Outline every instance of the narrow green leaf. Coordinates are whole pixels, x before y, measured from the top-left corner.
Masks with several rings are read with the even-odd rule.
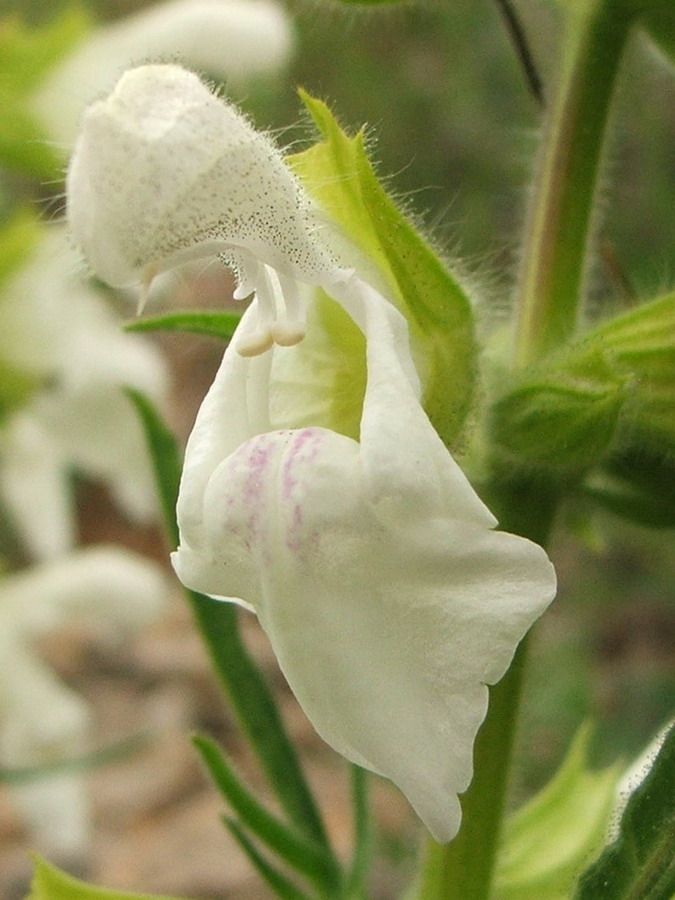
[[[177,900],[164,895],[153,895],[125,892],[104,888],[89,884],[66,874],[39,857],[35,856],[35,870],[30,891],[25,900]]]
[[[621,819],[618,837],[580,878],[574,900],[671,900],[675,895],[675,749],[675,728],[671,727],[647,775],[630,796]]]
[[[265,809],[236,775],[224,753],[214,742],[203,736],[197,736],[193,740],[211,776],[224,798],[230,805],[242,824],[251,831],[289,866],[309,879],[324,891],[333,891],[340,882],[340,871],[333,857],[322,848],[296,832]]]
[[[373,845],[373,835],[368,796],[368,773],[362,768],[356,765],[351,765],[352,783],[352,802],[354,821],[354,848],[349,872],[346,884],[345,896],[349,898],[368,898],[368,874],[371,861]]]
[[[329,844],[319,811],[305,779],[294,747],[286,731],[274,698],[265,680],[240,638],[236,606],[186,589],[186,594],[215,671],[288,817],[300,830],[329,851]],[[175,440],[148,399],[133,390],[128,393],[136,406],[144,429],[171,544],[177,546],[179,539],[175,513],[181,470],[180,458]]]
[[[21,785],[50,778],[64,773],[85,771],[101,766],[117,762],[142,749],[147,746],[150,740],[150,736],[146,734],[139,734],[132,737],[117,741],[99,749],[76,757],[38,766],[11,767],[0,767],[0,781],[12,785]]]
[[[265,680],[248,653],[240,637],[237,618],[238,610],[234,604],[218,601],[195,592],[187,592],[210,655],[212,663],[224,686],[241,725],[248,737],[289,819],[304,833],[329,851],[329,844],[318,809],[302,772],[295,748],[287,734],[274,699]]]
[[[351,138],[342,130],[325,104],[301,92],[301,97],[324,139],[307,150],[287,158],[306,188],[371,263],[376,265],[394,301],[408,321],[412,346],[421,370],[424,406],[433,424],[445,442],[451,444],[455,441],[472,403],[477,354],[471,305],[465,290],[419,234],[409,219],[401,213],[380,183],[367,156],[363,131]]]
[[[256,869],[275,894],[283,900],[311,900],[310,896],[302,891],[297,886],[266,860],[246,834],[244,830],[235,820],[225,817],[223,821],[233,836]]]
[[[212,336],[227,341],[231,339],[242,315],[235,313],[218,312],[206,311],[178,311],[159,316],[142,318],[126,323],[124,327],[128,331],[153,331],[157,330],[172,331],[180,331]]]
[[[505,822],[496,871],[493,900],[567,900],[575,878],[587,859],[602,845],[615,800],[616,785],[620,776],[620,767],[616,765],[601,771],[589,771],[587,762],[590,726],[580,728],[560,769],[544,788]]]
[[[147,397],[135,389],[127,388],[127,394],[135,407],[141,421],[154,470],[155,480],[168,538],[172,549],[178,545],[179,537],[176,515],[176,504],[182,467],[180,457],[174,436],[164,423],[156,409]]]

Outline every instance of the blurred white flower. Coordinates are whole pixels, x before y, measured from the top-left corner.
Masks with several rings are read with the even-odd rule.
[[[80,116],[87,105],[110,90],[123,71],[131,66],[153,61],[177,61],[227,83],[230,89],[240,90],[255,78],[269,77],[281,70],[290,58],[293,42],[291,23],[283,6],[275,0],[173,0],[157,4],[111,24],[100,26],[53,70],[31,99],[31,107],[38,116],[51,140],[68,148],[74,141]]]
[[[166,576],[158,565],[124,549],[102,546],[74,552],[61,559],[38,565],[21,572],[0,577],[0,668],[3,674],[0,684],[0,765],[13,769],[46,767],[78,757],[88,749],[90,714],[87,704],[49,669],[36,653],[35,642],[63,624],[84,618],[116,637],[146,625],[161,609],[168,590]],[[62,855],[76,854],[85,848],[89,830],[89,808],[83,775],[72,772],[48,774],[14,787],[16,800],[32,833],[33,844],[42,851]]]
[[[186,260],[219,255],[236,269],[239,297],[254,294],[201,409],[187,447],[178,505],[180,544],[172,559],[186,586],[243,605],[258,615],[291,688],[320,735],[347,758],[396,782],[437,840],[449,841],[460,827],[459,797],[471,781],[473,740],[487,710],[488,687],[503,676],[522,637],[555,595],[555,574],[543,550],[526,539],[492,530],[497,524],[435,432],[420,403],[420,383],[411,355],[406,321],[391,303],[349,267],[338,262],[303,190],[268,137],[255,131],[237,110],[213,96],[195,76],[175,66],[148,66],[125,73],[111,96],[88,109],[68,174],[68,217],[74,234],[95,272],[116,286],[141,281]]]
[[[29,551],[39,559],[58,555],[73,546],[76,531],[69,484],[72,469],[106,481],[121,508],[135,520],[148,520],[156,511],[155,486],[141,428],[123,388],[129,386],[140,390],[161,405],[166,398],[168,374],[160,353],[142,337],[122,332],[118,318],[100,294],[77,274],[79,262],[62,227],[47,228],[44,236],[22,268],[0,286],[0,358],[44,380],[44,384],[20,410],[0,424],[0,495]]]

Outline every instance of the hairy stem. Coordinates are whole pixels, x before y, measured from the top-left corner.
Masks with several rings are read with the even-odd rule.
[[[587,248],[592,226],[594,201],[601,168],[604,139],[613,90],[632,20],[608,0],[581,0],[571,6],[566,22],[559,89],[546,121],[534,192],[527,223],[519,285],[517,351],[518,363],[524,364],[549,352],[568,340],[576,329],[587,259]]]

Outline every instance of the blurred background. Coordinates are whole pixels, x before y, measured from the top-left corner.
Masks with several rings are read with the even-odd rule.
[[[290,0],[285,6],[294,45],[275,72],[227,81],[224,89],[239,101],[259,127],[275,130],[282,146],[302,147],[312,136],[296,95],[296,85],[327,101],[348,131],[366,126],[379,173],[447,259],[459,262],[475,287],[479,317],[488,325],[507,317],[525,208],[543,108],[530,92],[495,0],[429,0],[363,10],[331,0]],[[75,858],[53,860],[110,887],[202,897],[258,898],[268,896],[218,821],[220,803],[202,775],[189,742],[189,732],[203,729],[224,741],[253,785],[266,791],[215,685],[177,589],[162,614],[123,646],[77,620],[40,639],[40,652],[62,681],[86,699],[93,714],[91,746],[100,747],[143,734],[144,740],[84,774],[93,804],[90,839]],[[514,788],[514,803],[541,786],[555,769],[578,726],[589,717],[597,723],[592,753],[597,764],[634,757],[673,711],[675,624],[675,560],[672,531],[649,531],[576,506],[563,511],[568,534],[556,538],[551,553],[560,575],[560,597],[535,630]],[[596,230],[597,261],[591,274],[591,317],[673,288],[675,248],[675,77],[657,51],[642,36],[630,46],[614,111]],[[251,617],[245,617],[246,636],[280,693],[291,732],[299,742],[338,849],[348,850],[350,835],[347,769],[315,736],[285,687],[265,641]],[[166,413],[183,442],[223,351],[218,341],[186,334],[148,337],[167,361],[171,377]],[[166,550],[160,530],[152,521],[134,525],[114,501],[104,479],[74,472],[79,543],[119,542],[165,565]],[[404,883],[416,851],[417,827],[402,798],[380,781],[373,788],[379,826],[373,897],[393,897]],[[31,171],[20,164],[0,167],[0,225],[25,206],[52,224],[62,216],[62,169]],[[21,898],[30,869],[25,848],[36,847],[14,803],[12,786],[0,784],[0,895]],[[559,24],[554,2],[520,0],[514,5],[520,14],[548,102],[554,79]],[[211,271],[182,285],[173,306],[221,306],[229,296],[228,273]],[[51,0],[0,2],[0,30],[11,15],[33,29],[46,25],[70,4]],[[85,5],[94,25],[113,25],[148,5],[126,0],[91,0]],[[0,553],[10,570],[31,561],[3,513]],[[134,313],[123,297],[106,297],[122,319]],[[194,33],[194,49],[210,35]],[[205,71],[219,83],[223,73]]]

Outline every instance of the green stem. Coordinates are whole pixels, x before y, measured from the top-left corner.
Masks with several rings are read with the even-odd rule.
[[[564,343],[575,332],[586,264],[586,254],[609,108],[622,55],[633,18],[619,9],[615,0],[568,0],[568,14],[562,57],[561,83],[545,127],[539,167],[525,238],[518,307],[516,362],[522,366]],[[430,840],[422,871],[419,900],[489,900],[507,791],[510,764],[527,651],[522,641],[512,665],[500,683],[491,689],[488,715],[478,735],[474,752],[474,779],[462,799],[463,823],[457,838],[445,847]],[[503,529],[546,545],[555,515],[562,486],[527,474],[497,470],[491,478],[492,505]]]
[[[632,17],[611,0],[577,0],[570,4],[564,32],[560,85],[546,124],[533,197],[528,219],[520,279],[517,346],[518,362],[524,365],[566,342],[575,331],[586,268],[586,250],[592,226],[592,213],[601,166],[603,145],[611,100],[623,52],[632,24]]]

